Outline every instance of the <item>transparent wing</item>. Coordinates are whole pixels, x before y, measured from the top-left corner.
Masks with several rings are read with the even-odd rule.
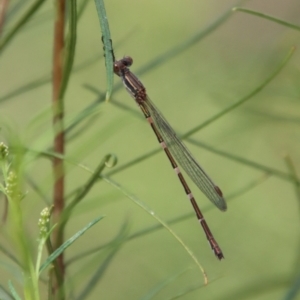
[[[180,166],[181,166],[202,192],[207,196],[210,201],[217,206],[220,210],[225,211],[227,207],[225,200],[222,195],[222,193],[218,186],[216,186],[206,173],[201,167],[188,149],[178,138],[176,134],[167,121],[155,106],[148,96],[145,100],[141,105],[145,105],[148,109],[156,126],[157,126],[171,153]]]

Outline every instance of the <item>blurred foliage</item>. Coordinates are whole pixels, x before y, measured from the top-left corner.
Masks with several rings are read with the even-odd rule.
[[[111,0],[105,2],[108,23],[116,57],[130,55],[135,60],[132,69],[145,85],[150,96],[210,175],[221,188],[228,202],[228,211],[220,214],[191,183],[193,192],[226,258],[220,263],[212,254],[182,189],[144,118],[117,78],[110,103],[105,102],[107,83],[112,85],[111,70],[106,73],[103,51],[98,15],[94,0],[77,0],[77,18],[68,18],[66,39],[69,53],[62,96],[65,103],[66,154],[63,158],[66,165],[66,216],[69,220],[64,228],[66,240],[75,236],[93,220],[105,215],[104,219],[89,230],[66,250],[67,277],[66,286],[67,299],[219,299],[299,299],[300,257],[299,212],[300,140],[299,27],[300,6],[297,0],[251,1],[132,1]],[[0,299],[13,299],[13,294],[23,297],[22,264],[16,244],[31,250],[28,261],[38,256],[39,214],[52,200],[53,181],[50,161],[56,154],[52,150],[53,136],[51,100],[51,86],[54,17],[52,1],[12,0],[7,2],[5,20],[0,12],[0,69],[1,141],[9,146],[11,162],[19,177],[24,197],[17,208],[26,242],[14,239],[4,187],[1,194],[0,279]],[[47,297],[47,273],[40,277],[41,300]],[[3,171],[1,185],[7,179]],[[46,251],[41,258],[47,262]],[[204,286],[203,275],[209,282]]]

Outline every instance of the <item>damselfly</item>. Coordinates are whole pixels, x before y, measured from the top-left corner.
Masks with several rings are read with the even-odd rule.
[[[197,217],[206,235],[208,241],[212,249],[219,260],[225,257],[224,256],[221,249],[212,234],[197,203],[178,166],[177,161],[189,176],[199,188],[220,210],[225,211],[227,208],[225,200],[219,187],[213,183],[213,182],[197,162],[185,145],[179,139],[172,128],[147,95],[146,89],[139,79],[131,72],[129,68],[133,62],[132,58],[126,55],[123,59],[114,61],[114,73],[121,78],[125,87],[130,95],[134,98],[154,132],[160,144],[167,156],[185,191],[195,211]]]

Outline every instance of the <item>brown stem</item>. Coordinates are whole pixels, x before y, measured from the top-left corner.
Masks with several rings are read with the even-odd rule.
[[[54,30],[54,43],[53,66],[53,123],[55,135],[54,142],[54,152],[64,155],[64,144],[65,144],[63,123],[64,111],[63,99],[60,99],[60,91],[63,74],[63,61],[64,39],[65,7],[65,0],[55,0],[56,10],[56,18]],[[53,215],[53,222],[59,224],[64,207],[64,169],[63,160],[58,158],[53,159],[54,182],[53,201],[54,207],[52,217]],[[58,271],[60,275],[53,279],[53,285],[52,286],[55,299],[63,299],[64,267],[63,253],[57,259]],[[58,230],[59,225],[53,233],[53,245],[55,251],[63,242],[63,233]]]
[[[9,0],[0,0],[0,35],[2,34],[2,30],[5,22],[5,18],[8,6]]]

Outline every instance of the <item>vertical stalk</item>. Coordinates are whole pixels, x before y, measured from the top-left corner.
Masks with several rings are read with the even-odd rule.
[[[9,2],[9,0],[0,0],[0,36],[2,33],[3,27],[5,22],[5,18]]]
[[[63,123],[64,113],[64,108],[63,99],[60,95],[60,90],[62,85],[63,71],[63,62],[64,58],[63,54],[64,48],[64,35],[65,13],[65,0],[55,0],[55,11],[56,18],[54,28],[54,42],[53,65],[53,112],[54,142],[54,152],[64,155],[64,150],[65,140]],[[64,209],[64,167],[63,160],[58,158],[53,158],[54,185],[53,198],[54,209],[53,210],[53,223],[59,223]],[[54,297],[54,299],[63,299],[64,268],[65,270],[63,255],[62,253],[57,259],[57,263],[59,276],[54,277],[52,286]],[[60,246],[63,242],[63,232],[54,229],[53,236],[53,242],[54,250]],[[52,274],[57,274],[57,272],[52,272]]]

